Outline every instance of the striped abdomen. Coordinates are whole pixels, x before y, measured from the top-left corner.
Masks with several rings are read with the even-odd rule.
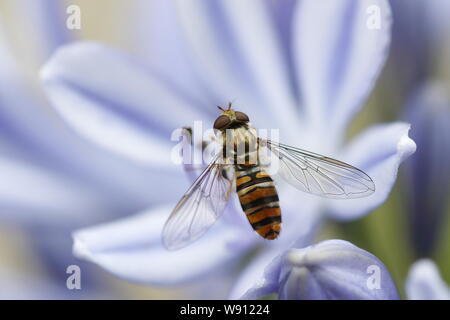
[[[277,192],[273,181],[269,175],[261,170],[259,166],[240,166],[238,165],[236,169],[236,183],[237,191],[242,208],[254,230],[265,239],[273,240],[277,238],[280,232],[281,226],[281,212],[279,206],[279,201]]]

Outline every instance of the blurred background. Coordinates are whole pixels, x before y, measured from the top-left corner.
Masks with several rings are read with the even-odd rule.
[[[136,32],[137,26],[153,16],[139,10],[145,0],[73,0],[69,1],[1,0],[0,5],[0,117],[0,254],[0,298],[59,298],[63,299],[96,298],[153,298],[164,299],[198,297],[208,282],[171,288],[152,287],[134,284],[118,279],[97,267],[74,258],[71,253],[72,240],[70,234],[73,230],[135,213],[147,204],[116,206],[105,215],[81,218],[72,212],[55,215],[44,212],[45,204],[38,191],[43,185],[50,184],[76,169],[71,159],[77,156],[72,150],[85,150],[79,157],[86,157],[93,147],[85,140],[69,129],[50,106],[39,81],[39,70],[59,45],[78,40],[90,40],[102,42],[134,55],[143,56],[148,53],[150,44],[145,43],[145,34]],[[404,282],[411,264],[419,258],[428,257],[435,261],[445,281],[450,283],[450,75],[450,6],[447,0],[391,0],[394,19],[392,42],[388,61],[366,106],[357,116],[348,132],[349,138],[370,124],[401,120],[413,123],[410,135],[418,145],[417,152],[401,166],[398,180],[388,200],[378,209],[361,219],[349,223],[328,222],[318,235],[317,240],[335,238],[347,240],[372,253],[385,263],[404,298]],[[45,127],[36,126],[41,117],[47,117],[63,128],[65,139],[71,143],[67,148],[54,149],[53,140],[44,138],[60,131],[46,131]],[[83,269],[83,290],[66,290],[66,266],[77,263]],[[74,3],[82,9],[82,30],[69,30],[65,28],[66,8]],[[60,185],[54,195],[58,203],[65,195],[61,188],[72,188],[80,182],[72,178],[70,183]],[[10,206],[11,199],[25,204],[21,207]],[[109,157],[105,151],[97,157]],[[19,113],[17,105],[26,106]],[[62,28],[55,28],[59,20]]]

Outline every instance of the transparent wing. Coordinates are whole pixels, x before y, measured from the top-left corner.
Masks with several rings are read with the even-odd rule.
[[[216,221],[222,213],[230,196],[232,183],[223,170],[225,165],[220,163],[221,155],[217,155],[213,160],[195,181],[178,203],[170,215],[164,227],[162,237],[164,246],[170,250],[175,250],[185,246],[202,236]]]
[[[267,147],[279,158],[279,173],[286,181],[298,189],[313,194],[329,198],[337,198],[343,199],[364,197],[372,194],[375,190],[375,185],[372,179],[365,173],[361,170],[341,161],[304,150],[273,142],[266,140]]]

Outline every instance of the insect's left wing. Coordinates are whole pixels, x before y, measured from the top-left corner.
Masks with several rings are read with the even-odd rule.
[[[298,189],[313,194],[329,198],[336,198],[340,199],[365,197],[371,194],[375,191],[375,185],[372,179],[365,173],[361,170],[341,161],[304,150],[265,140],[267,146],[279,159],[279,173],[286,181]]]
[[[163,243],[166,248],[170,250],[175,250],[185,246],[197,239],[201,236],[213,225],[223,212],[230,195],[232,183],[225,173],[224,166],[221,162],[222,156],[218,155],[213,160],[194,182],[178,203],[170,215],[164,227],[162,237]]]

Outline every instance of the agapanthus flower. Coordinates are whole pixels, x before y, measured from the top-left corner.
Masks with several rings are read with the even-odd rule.
[[[422,259],[415,262],[411,267],[406,280],[406,291],[408,299],[413,300],[450,300],[450,288],[444,281],[441,276],[437,267],[433,261],[429,259]]]
[[[277,293],[280,299],[319,300],[352,299],[350,300],[369,299],[391,300],[399,298],[396,287],[388,271],[382,262],[372,254],[346,241],[340,240],[328,240],[303,248],[292,248],[284,252],[272,260],[268,265],[260,279],[241,297],[247,299],[257,299],[272,294]]]
[[[102,225],[79,230],[74,235],[74,254],[95,263],[122,278],[148,284],[170,285],[199,279],[214,271],[221,272],[241,262],[252,253],[250,262],[239,275],[233,290],[236,297],[245,293],[262,273],[267,263],[284,250],[294,245],[302,247],[310,242],[312,235],[325,216],[348,221],[360,217],[384,202],[393,186],[400,163],[415,151],[415,143],[408,137],[409,125],[401,122],[376,125],[367,129],[347,144],[344,140],[347,127],[353,116],[360,110],[373,87],[387,55],[390,38],[390,9],[386,0],[318,2],[313,0],[299,2],[245,1],[200,1],[150,2],[148,40],[156,51],[144,63],[115,49],[96,43],[78,43],[63,47],[49,61],[42,70],[42,78],[47,93],[60,115],[81,134],[104,148],[143,166],[143,171],[157,171],[149,188],[137,192],[144,192],[160,203],[135,216]],[[232,201],[223,216],[206,235],[190,246],[175,252],[166,252],[161,243],[161,228],[177,199],[189,187],[181,168],[170,162],[171,132],[176,128],[192,124],[196,120],[212,123],[217,114],[216,106],[234,99],[236,107],[250,115],[253,124],[260,128],[280,128],[280,141],[343,160],[362,169],[372,177],[377,190],[370,198],[341,201],[335,200],[325,201],[296,191],[282,183],[278,186],[283,215],[283,233],[277,241],[265,242],[252,232],[242,213],[238,211],[236,201]],[[367,22],[373,12],[378,18],[373,30]]]

